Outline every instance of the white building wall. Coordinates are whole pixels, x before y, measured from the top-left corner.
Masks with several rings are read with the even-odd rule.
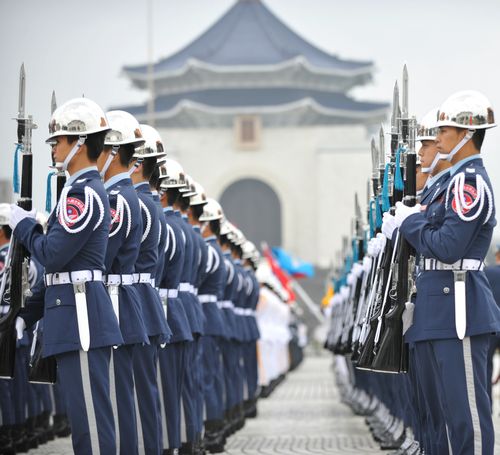
[[[201,183],[209,196],[219,198],[227,186],[242,178],[254,178],[262,180],[275,190],[282,205],[282,231],[283,247],[302,258],[323,266],[328,266],[336,251],[341,247],[341,236],[350,234],[350,221],[353,215],[354,191],[358,192],[363,211],[365,207],[366,181],[370,174],[369,138],[364,127],[326,127],[264,128],[262,132],[261,146],[258,150],[244,151],[236,149],[233,129],[176,129],[160,130],[169,156],[179,160],[188,174]]]

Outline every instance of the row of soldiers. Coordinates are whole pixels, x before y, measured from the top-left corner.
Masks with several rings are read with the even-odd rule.
[[[40,279],[32,281],[30,296],[14,321],[18,339],[25,339],[26,330],[36,326],[36,341],[43,344],[43,360],[55,361],[57,372],[57,391],[64,403],[63,412],[68,418],[75,454],[161,454],[223,452],[227,436],[242,428],[247,417],[256,417],[259,379],[257,344],[260,335],[255,313],[262,286],[279,295],[268,274],[263,273],[259,284],[255,273],[261,258],[255,246],[226,218],[218,201],[207,197],[201,185],[187,176],[179,162],[166,157],[161,137],[155,128],[141,124],[125,111],[104,112],[96,103],[84,97],[66,102],[52,113],[48,139],[58,174],[68,175],[45,229],[37,221],[35,211],[11,205],[8,220],[9,236],[29,250]],[[272,389],[289,367],[281,348],[273,357],[282,363],[260,384]],[[20,368],[26,370],[26,362],[20,361]],[[46,408],[44,418],[52,411]]]
[[[499,304],[500,267],[485,270],[485,258],[488,253],[495,225],[495,207],[491,183],[480,154],[486,130],[495,126],[493,109],[485,96],[475,91],[463,91],[450,96],[440,107],[429,112],[415,129],[395,95],[391,136],[391,153],[387,161],[382,134],[379,148],[372,142],[372,151],[380,153],[380,159],[374,158],[373,188],[368,213],[369,227],[365,239],[359,231],[354,237],[353,250],[336,282],[336,292],[330,302],[331,326],[326,346],[336,354],[337,378],[343,392],[343,398],[355,412],[365,416],[375,438],[383,449],[396,449],[395,454],[474,454],[493,455],[495,448],[491,401],[491,356],[499,341],[494,334],[500,331],[500,309],[492,292],[493,287]],[[410,164],[415,158],[414,140],[421,142],[415,169]],[[401,124],[394,129],[398,117]]]

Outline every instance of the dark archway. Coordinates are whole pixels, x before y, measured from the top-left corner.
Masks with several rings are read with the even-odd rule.
[[[246,178],[237,181],[228,186],[223,192],[220,198],[220,202],[228,219],[243,231],[246,237],[253,242],[260,250],[260,242],[265,241],[271,246],[281,246],[282,242],[282,226],[281,203],[275,191],[267,184],[259,180],[250,178]]]

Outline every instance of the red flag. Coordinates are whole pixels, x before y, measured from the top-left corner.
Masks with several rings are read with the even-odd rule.
[[[271,250],[267,244],[263,244],[262,247],[264,256],[265,256],[273,272],[277,277],[282,285],[285,289],[289,295],[289,301],[290,303],[296,300],[296,297],[290,282],[290,278],[286,272],[279,266],[277,260],[273,255]]]

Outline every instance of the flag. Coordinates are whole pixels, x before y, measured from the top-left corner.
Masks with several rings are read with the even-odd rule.
[[[291,285],[290,278],[287,274],[279,265],[276,259],[273,255],[271,250],[266,243],[262,243],[262,249],[263,253],[267,260],[274,274],[278,279],[289,295],[289,301],[292,302],[296,300],[296,297]]]
[[[296,278],[310,277],[314,277],[314,269],[313,265],[307,262],[301,260],[293,256],[281,248],[273,247],[272,250],[273,255],[276,257],[281,268],[291,275]]]

